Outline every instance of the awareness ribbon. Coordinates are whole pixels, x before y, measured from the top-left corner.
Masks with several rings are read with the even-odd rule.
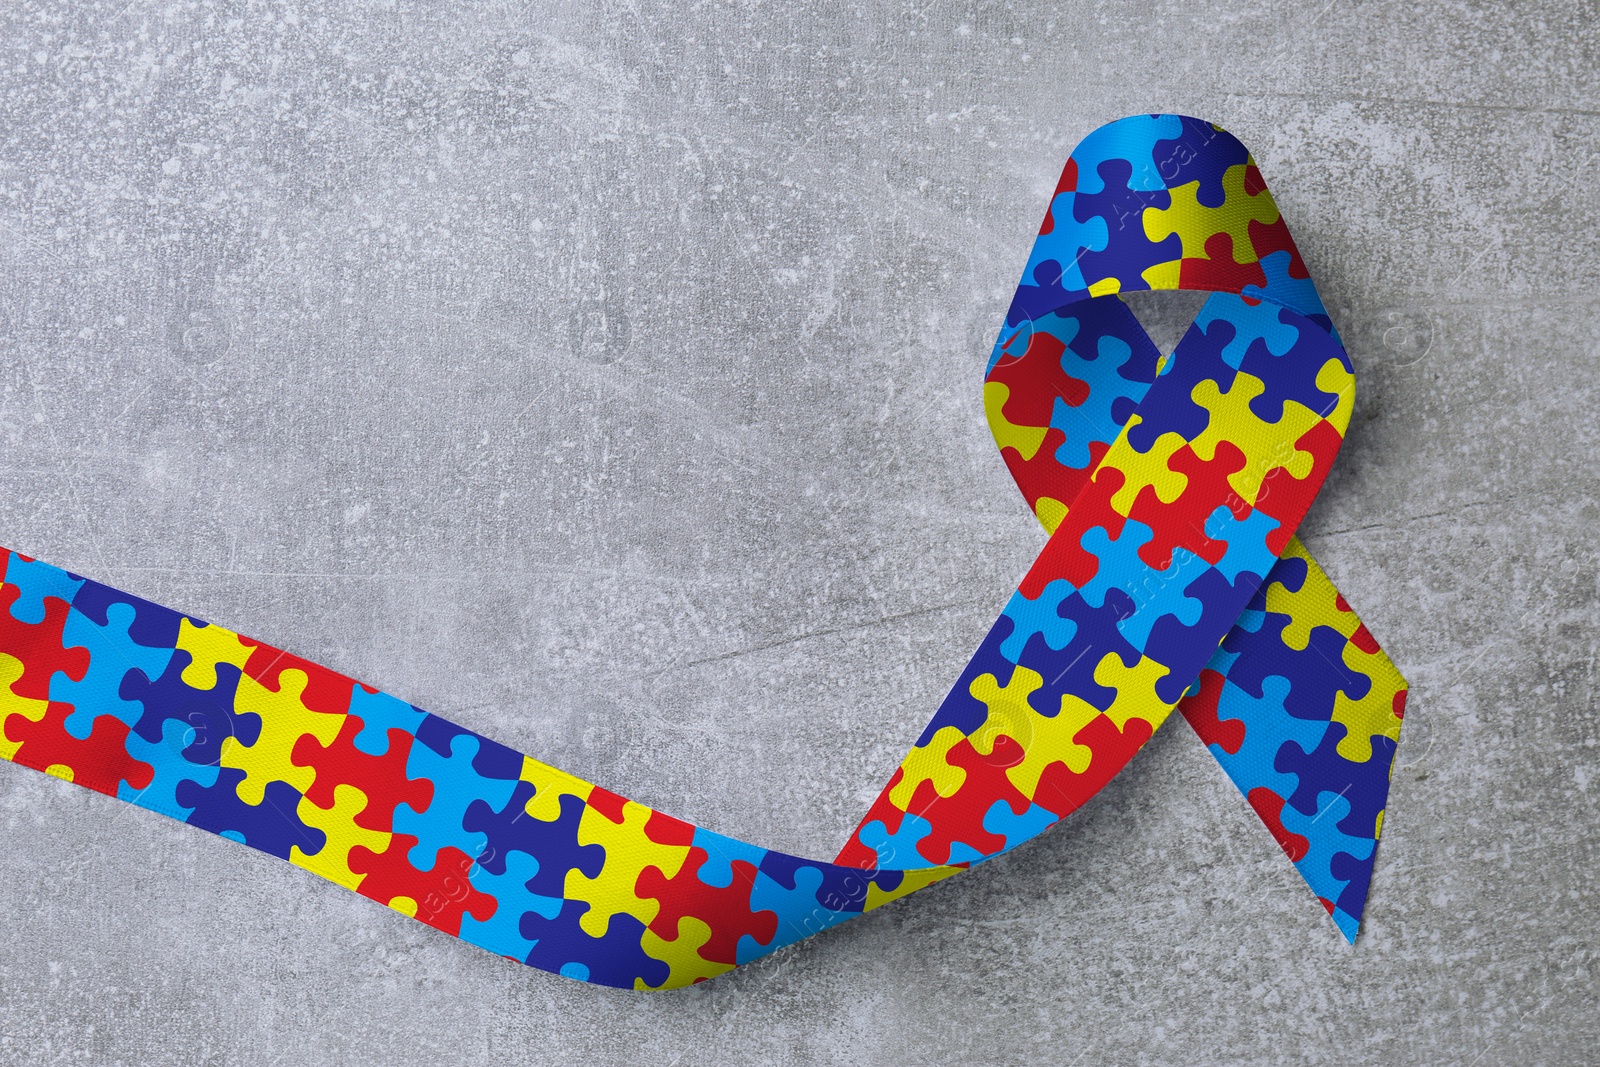
[[[490,951],[580,980],[621,987],[674,988],[717,975],[1014,848],[1083,804],[1115,775],[1177,706],[1352,942],[1364,907],[1403,710],[1406,683],[1293,533],[1332,464],[1353,407],[1353,370],[1250,153],[1222,129],[1187,116],[1125,118],[1089,134],[1068,160],[985,374],[984,403],[1001,455],[1050,538],[950,693],[832,864],[772,852],[660,814],[304,659],[15,553],[0,552],[0,756],[264,850]],[[1164,360],[1118,293],[1178,289],[1212,293],[1178,347]]]

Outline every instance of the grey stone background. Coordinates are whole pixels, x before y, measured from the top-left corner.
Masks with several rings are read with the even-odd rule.
[[[12,765],[0,765],[0,1062],[104,1064],[875,1063],[1593,1063],[1600,1038],[1596,803],[1600,801],[1596,236],[1600,236],[1600,16],[1594,3],[1026,3],[574,4],[17,2],[0,11],[0,541],[294,650],[670,812],[776,848],[830,857],[923,723],[1042,541],[984,429],[977,376],[1064,157],[1083,133],[1131,111],[1177,110],[1221,121],[1253,148],[1348,341],[1361,378],[1355,427],[1302,534],[1414,685],[1364,936],[1349,949],[1217,767],[1181,724],[1164,731],[1091,807],[1016,854],[703,987],[655,996],[595,989],[496,959],[252,851]]]

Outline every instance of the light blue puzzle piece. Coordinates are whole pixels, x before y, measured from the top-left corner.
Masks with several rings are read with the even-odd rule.
[[[949,865],[966,864],[971,864],[983,861],[988,856],[966,842],[953,840],[950,844],[950,853],[945,863]]]
[[[744,963],[806,938],[856,917],[860,912],[839,912],[825,906],[816,898],[824,880],[822,872],[814,867],[799,867],[794,874],[795,888],[789,891],[765,872],[758,873],[751,893],[750,908],[751,912],[770,911],[777,915],[777,929],[772,942],[762,944],[749,934],[741,935],[736,954],[737,963]]]
[[[1037,237],[1025,266],[1022,281],[1023,286],[1041,285],[1047,287],[1058,280],[1062,288],[1071,292],[1087,291],[1087,283],[1082,273],[1079,261],[1085,251],[1105,251],[1109,240],[1109,230],[1105,219],[1094,215],[1086,222],[1077,221],[1072,212],[1073,192],[1059,194],[1054,200],[1051,209],[1054,226],[1051,232]],[[1039,271],[1042,265],[1054,261],[1060,273],[1052,270]]]
[[[370,693],[359,684],[353,687],[349,713],[362,721],[363,726],[353,740],[354,748],[368,755],[381,757],[389,751],[388,729],[399,729],[414,736],[427,713],[386,693]]]
[[[1002,614],[1011,620],[1014,627],[1011,633],[1000,645],[1000,654],[1013,663],[1019,662],[1023,650],[1034,634],[1041,634],[1052,649],[1059,651],[1070,643],[1077,631],[1079,625],[1073,620],[1062,617],[1059,613],[1059,605],[1077,589],[1067,579],[1054,579],[1047,584],[1036,599],[1029,599],[1019,590],[1012,595]]]
[[[90,662],[81,682],[58,670],[50,679],[49,700],[73,706],[62,727],[75,739],[88,740],[96,718],[107,714],[131,728],[144,711],[141,701],[123,699],[120,695],[121,682],[130,671],[140,671],[148,682],[161,677],[173,655],[173,649],[148,647],[131,641],[128,632],[138,616],[134,606],[115,602],[106,609],[107,625],[103,628],[75,609],[69,610],[63,629],[63,648],[83,647],[90,652]]]
[[[1279,322],[1277,305],[1265,303],[1252,307],[1243,303],[1231,294],[1218,294],[1204,304],[1193,325],[1207,334],[1212,323],[1222,321],[1234,327],[1235,335],[1220,352],[1222,360],[1237,371],[1250,347],[1257,340],[1262,340],[1273,356],[1284,356],[1299,339],[1299,329],[1291,324]]]
[[[470,885],[497,900],[496,910],[488,921],[479,921],[469,913],[463,913],[460,934],[461,939],[500,955],[525,960],[537,940],[522,937],[520,924],[523,916],[532,911],[552,921],[559,916],[564,900],[531,893],[526,884],[537,875],[540,865],[536,858],[523,852],[511,852],[506,858],[504,873],[497,875],[490,875],[481,864],[475,864],[469,877]]]
[[[1282,797],[1292,796],[1298,784],[1298,775],[1277,771],[1275,759],[1286,742],[1294,742],[1307,752],[1315,751],[1330,724],[1326,721],[1299,719],[1284,709],[1283,703],[1291,689],[1291,680],[1274,674],[1262,680],[1262,698],[1255,698],[1232,682],[1225,680],[1219,698],[1216,714],[1218,721],[1237,720],[1244,724],[1245,735],[1238,751],[1230,754],[1215,744],[1208,746],[1224,770],[1243,793],[1255,787],[1265,787]]]
[[[1153,531],[1146,524],[1130,519],[1125,523],[1120,537],[1113,541],[1103,527],[1092,527],[1083,536],[1081,546],[1100,561],[1096,574],[1080,591],[1084,601],[1092,608],[1104,607],[1106,594],[1112,589],[1121,589],[1134,604],[1132,613],[1118,622],[1118,630],[1134,649],[1144,650],[1155,622],[1166,615],[1173,615],[1185,626],[1193,626],[1199,621],[1203,608],[1201,601],[1187,595],[1185,591],[1211,565],[1184,548],[1173,548],[1171,565],[1165,571],[1152,568],[1138,554],[1139,548],[1152,539]]]
[[[1284,829],[1309,841],[1309,851],[1295,865],[1313,891],[1322,898],[1335,903],[1350,880],[1336,878],[1331,871],[1334,854],[1343,852],[1358,860],[1370,860],[1376,847],[1375,839],[1351,837],[1338,830],[1338,824],[1349,815],[1351,806],[1348,799],[1329,790],[1318,794],[1318,814],[1306,815],[1286,803],[1279,817]]]
[[[1007,851],[1036,836],[1058,821],[1057,815],[1035,803],[1030,805],[1021,815],[1016,814],[1004,799],[996,799],[985,814],[982,825],[986,831],[1004,837],[1006,843],[1001,851]]]
[[[726,888],[732,884],[734,874],[732,864],[736,861],[745,861],[758,869],[768,850],[697,827],[691,844],[702,849],[707,853],[707,858],[697,872],[697,876],[702,883],[714,888]]]
[[[1138,549],[1153,538],[1153,532],[1148,525],[1132,519],[1125,521],[1120,536],[1114,540],[1103,526],[1092,527],[1083,534],[1080,544],[1083,549],[1098,560],[1096,574],[1078,590],[1085,603],[1093,609],[1104,608],[1106,593],[1112,589],[1127,589],[1133,579],[1129,576],[1151,570],[1138,555]]]
[[[36,625],[43,622],[46,616],[45,597],[56,597],[70,603],[85,581],[61,569],[36,560],[29,560],[14,552],[10,555],[3,582],[19,587],[20,595],[10,608],[12,617],[19,622]]]
[[[1199,622],[1203,609],[1203,602],[1186,594],[1185,590],[1199,577],[1211,568],[1207,561],[1182,547],[1173,547],[1171,565],[1162,572],[1149,567],[1142,576],[1133,576],[1125,589],[1134,601],[1134,613],[1118,623],[1118,630],[1134,648],[1144,649],[1148,643],[1150,632],[1157,620],[1170,615],[1175,618],[1185,627],[1191,627]]]
[[[882,820],[872,820],[861,827],[858,839],[877,854],[877,867],[882,870],[900,870],[923,869],[937,865],[925,859],[918,850],[917,845],[932,832],[932,824],[925,817],[912,813],[905,813],[898,832],[891,835]]]
[[[1277,561],[1277,556],[1265,544],[1266,537],[1281,527],[1280,521],[1254,508],[1244,520],[1237,519],[1227,507],[1219,506],[1207,519],[1203,529],[1207,537],[1227,543],[1227,548],[1220,562],[1214,566],[1231,584],[1236,583],[1239,575],[1247,571],[1263,578]]]
[[[1069,350],[1062,356],[1062,367],[1071,375],[1087,382],[1091,389],[1081,405],[1070,406],[1060,396],[1055,399],[1052,411],[1051,426],[1064,432],[1065,440],[1055,451],[1056,461],[1070,468],[1080,470],[1088,468],[1091,462],[1090,443],[1097,442],[1108,445],[1118,437],[1122,428],[1115,420],[1112,407],[1121,399],[1142,400],[1149,388],[1148,383],[1129,381],[1118,372],[1132,357],[1132,348],[1122,339],[1109,335],[1100,337],[1097,346],[1098,358],[1092,361],[1080,359]]]
[[[1128,187],[1134,191],[1156,191],[1166,189],[1166,183],[1153,160],[1156,144],[1162,140],[1177,140],[1182,134],[1182,120],[1176,115],[1140,116],[1127,118],[1099,128],[1083,139],[1071,154],[1078,166],[1077,189],[1088,195],[1104,191],[1104,183],[1099,173],[1099,165],[1110,160],[1126,160],[1133,164]]]
[[[1293,258],[1288,250],[1280,250],[1262,258],[1260,264],[1267,279],[1266,287],[1246,286],[1242,292],[1244,296],[1272,301],[1292,309],[1308,317],[1328,314],[1313,281],[1308,278],[1303,279],[1291,277],[1288,271]],[[1274,349],[1275,356],[1283,354]]]
[[[147,742],[136,733],[130,732],[125,741],[126,750],[134,758],[150,765],[154,771],[151,783],[143,789],[135,790],[125,781],[118,784],[118,798],[184,821],[193,813],[194,808],[180,804],[175,797],[176,789],[181,782],[193,781],[203,788],[214,786],[220,774],[217,765],[194,764],[180,754],[193,742],[195,730],[180,720],[167,718],[162,725],[162,740],[156,743]]]
[[[488,842],[487,833],[466,831],[463,826],[464,811],[476,800],[483,800],[495,811],[505,810],[517,783],[513,780],[484,778],[472,765],[481,746],[478,738],[469,734],[458,734],[451,739],[451,757],[441,757],[425,744],[413,744],[407,762],[407,777],[414,779],[428,779],[434,783],[432,801],[424,811],[418,812],[406,801],[396,807],[393,819],[394,831],[416,837],[419,842],[408,851],[408,861],[419,871],[429,871],[435,866],[438,850],[452,846],[471,856],[481,855]]]

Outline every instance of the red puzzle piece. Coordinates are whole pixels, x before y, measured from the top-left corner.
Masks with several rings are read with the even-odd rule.
[[[1246,455],[1232,442],[1220,441],[1211,461],[1202,461],[1187,443],[1172,454],[1168,462],[1169,470],[1187,475],[1188,483],[1172,503],[1162,503],[1154,486],[1145,486],[1135,499],[1129,517],[1150,527],[1153,537],[1138,549],[1139,557],[1154,569],[1164,572],[1172,565],[1173,549],[1181,546],[1215,566],[1221,561],[1228,547],[1226,542],[1212,539],[1204,531],[1207,520],[1220,504],[1228,506],[1236,518],[1246,519],[1252,510],[1232,489],[1227,478],[1245,467]]]
[[[642,871],[636,883],[636,892],[640,898],[654,898],[660,902],[660,910],[649,926],[650,930],[666,940],[676,940],[680,935],[679,921],[686,917],[700,918],[711,930],[711,937],[698,951],[702,958],[712,962],[736,964],[739,940],[748,933],[760,944],[769,944],[777,932],[777,915],[770,911],[750,912],[749,899],[758,869],[753,864],[740,860],[731,861],[732,879],[727,887],[712,887],[701,881],[698,872],[709,857],[705,849],[693,847],[677,875],[668,880],[657,867],[649,867]]]
[[[335,806],[334,786],[345,784],[359,788],[367,798],[367,805],[353,820],[358,827],[380,832],[391,832],[393,813],[399,803],[404,802],[420,813],[432,803],[434,786],[428,779],[410,779],[405,769],[415,737],[401,729],[388,729],[389,749],[381,756],[373,756],[355,747],[354,739],[365,727],[360,717],[351,715],[342,722],[340,732],[328,747],[321,746],[312,734],[300,735],[290,757],[295,765],[312,768],[317,774],[304,796],[320,808],[331,809]]]
[[[74,709],[67,703],[50,703],[43,718],[37,724],[20,715],[9,716],[2,725],[8,740],[22,743],[12,761],[43,771],[55,765],[70,768],[74,784],[111,796],[117,796],[119,783],[126,780],[133,789],[142,789],[150,785],[154,771],[152,766],[131,756],[124,745],[130,728],[112,716],[102,715],[95,719],[88,740],[78,740],[65,731],[64,722]]]
[[[1246,728],[1244,722],[1238,719],[1219,721],[1217,712],[1225,677],[1214,670],[1204,669],[1199,676],[1200,686],[1199,691],[1181,700],[1178,708],[1205,745],[1215,744],[1228,754],[1236,754],[1245,739]]]
[[[407,897],[416,903],[415,919],[458,937],[463,914],[468,912],[481,922],[488,921],[498,907],[497,899],[474,888],[468,879],[476,861],[458,849],[450,847],[439,849],[435,864],[430,871],[419,871],[410,864],[406,855],[418,842],[418,838],[405,834],[395,834],[382,854],[360,845],[351,849],[348,862],[352,872],[366,875],[358,889],[361,894],[385,904],[397,897]]]
[[[0,588],[0,646],[23,663],[23,672],[11,688],[14,695],[35,700],[48,700],[50,681],[56,671],[61,671],[74,681],[82,681],[90,661],[90,652],[84,648],[63,649],[62,635],[69,608],[69,603],[55,596],[44,597],[45,619],[37,624],[21,623],[12,616],[12,608],[22,592],[17,585],[7,584]]]
[[[281,692],[280,673],[287,669],[296,669],[304,672],[308,680],[300,701],[310,710],[330,714],[348,713],[354,685],[354,680],[320,665],[268,645],[258,645],[252,652],[244,667],[244,673],[273,692]]]

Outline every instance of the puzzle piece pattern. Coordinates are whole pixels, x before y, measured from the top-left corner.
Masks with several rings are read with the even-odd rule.
[[[1353,380],[1316,289],[1247,149],[1212,124],[1176,116],[1149,116],[1115,122],[1087,138],[1065,168],[985,374],[986,410],[1003,458],[1051,541],[932,721],[868,813],[840,858],[869,865],[888,847],[903,867],[908,849],[930,864],[991,850],[1001,829],[1008,848],[1038,832],[1038,810],[1071,811],[1178,705],[1291,858],[1349,937],[1361,915],[1374,850],[1323,847],[1345,834],[1375,843],[1403,712],[1405,681],[1292,533],[1337,451],[1353,400]],[[1214,292],[1171,357],[1159,367],[1154,347],[1116,294],[1178,287]],[[1003,776],[976,771],[973,743],[987,753],[1020,751]],[[1339,793],[1351,806],[1340,827],[1315,817],[1318,796]],[[1020,675],[1029,679],[1026,716],[1009,696]],[[1285,830],[1284,810],[1311,820],[1300,836]],[[1127,347],[1129,374],[1100,356]]]
[[[654,989],[702,981],[943,879],[1032,838],[1097,794],[1178,706],[1348,936],[1360,923],[1403,707],[1405,682],[1292,534],[1336,455],[1351,409],[1352,372],[1249,153],[1216,127],[1178,116],[1146,116],[1097,130],[1070,159],[987,371],[985,403],[1002,456],[1050,539],[903,763],[833,863],[794,857],[714,834],[611,793],[302,658],[17,554],[0,552],[0,755],[250,845],[492,952],[582,981]],[[1181,286],[1215,291],[1194,327],[1165,362],[1116,293]]]

